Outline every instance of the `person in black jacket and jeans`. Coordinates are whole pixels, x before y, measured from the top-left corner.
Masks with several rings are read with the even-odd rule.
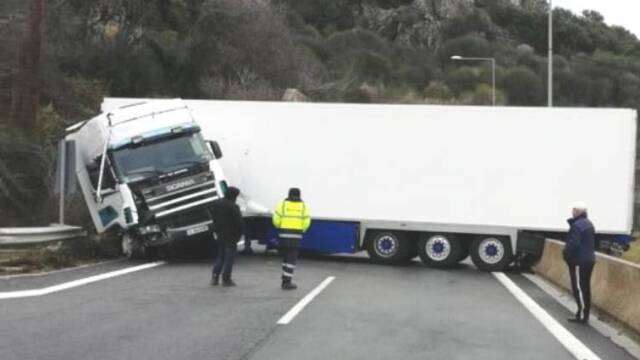
[[[212,205],[211,210],[218,247],[218,254],[212,272],[211,286],[218,286],[221,274],[222,274],[223,286],[236,286],[235,282],[231,278],[232,270],[238,242],[243,234],[243,221],[240,209],[236,203],[236,199],[240,193],[239,189],[230,186],[225,193],[223,198],[214,201]]]
[[[588,323],[591,305],[591,277],[595,262],[595,229],[592,223],[588,218],[586,204],[582,203],[578,203],[573,206],[573,217],[568,220],[570,227],[565,247],[563,251],[563,257],[568,266],[569,270],[573,294],[577,304],[577,312],[575,316],[569,319],[570,322],[584,323]]]

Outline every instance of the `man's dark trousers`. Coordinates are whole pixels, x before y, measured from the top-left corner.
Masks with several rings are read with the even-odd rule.
[[[283,261],[282,264],[282,278],[283,282],[291,282],[292,280],[295,267],[299,253],[299,247],[293,246],[282,246],[281,249]]]
[[[591,302],[591,276],[595,263],[585,263],[583,264],[568,264],[571,283],[573,294],[577,304],[578,310],[576,314],[576,318],[585,322],[588,322],[590,314]]]
[[[223,279],[230,279],[235,257],[236,251],[236,245],[223,245],[218,250],[219,253],[214,265],[213,270],[213,277],[222,273]]]

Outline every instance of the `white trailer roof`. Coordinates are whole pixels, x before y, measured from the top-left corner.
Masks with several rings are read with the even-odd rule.
[[[491,225],[564,232],[572,203],[582,201],[589,203],[589,212],[599,232],[626,233],[631,232],[635,165],[636,113],[631,110],[617,109],[456,107],[446,106],[241,102],[223,101],[186,101],[206,135],[220,142],[224,153],[223,163],[227,177],[253,201],[272,209],[291,186],[299,186],[315,217],[338,219],[397,221],[476,225]],[[124,103],[127,99],[107,99],[105,104]]]

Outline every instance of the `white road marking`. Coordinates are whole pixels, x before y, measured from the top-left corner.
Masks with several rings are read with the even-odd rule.
[[[309,293],[287,312],[283,317],[278,320],[277,324],[281,325],[285,325],[290,323],[296,315],[302,311],[310,302],[332,282],[335,278],[333,275],[327,278],[314,289]]]
[[[536,319],[578,360],[600,360],[600,358],[578,339],[561,325],[539,305],[534,301],[521,289],[503,273],[494,273],[493,274],[497,279],[529,312],[533,314]]]
[[[91,267],[95,267],[110,264],[121,262],[125,261],[125,259],[118,259],[114,260],[109,260],[100,262],[81,265],[68,268],[61,269],[44,272],[28,273],[22,274],[6,275],[0,276],[0,280],[6,280],[22,278],[27,278],[40,277],[55,274],[73,271]]]
[[[72,281],[48,287],[37,289],[4,292],[0,292],[0,300],[30,297],[41,296],[50,294],[62,291],[96,282],[123,275],[159,266],[165,264],[165,262],[154,262],[118,270]]]
[[[598,313],[597,309],[592,309],[589,325],[607,338],[611,339],[614,343],[623,348],[635,358],[640,359],[640,345],[632,340],[619,330],[604,322],[598,319],[597,315]],[[521,274],[526,278],[555,300],[570,312],[575,314],[576,308],[575,300],[569,293],[556,287],[539,276],[530,274]]]

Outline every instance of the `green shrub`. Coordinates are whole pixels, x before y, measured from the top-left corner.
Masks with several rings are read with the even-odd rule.
[[[529,106],[540,106],[545,98],[545,89],[544,84],[540,77],[528,68],[520,67],[509,70],[504,78],[503,86],[508,95],[510,105]]]

